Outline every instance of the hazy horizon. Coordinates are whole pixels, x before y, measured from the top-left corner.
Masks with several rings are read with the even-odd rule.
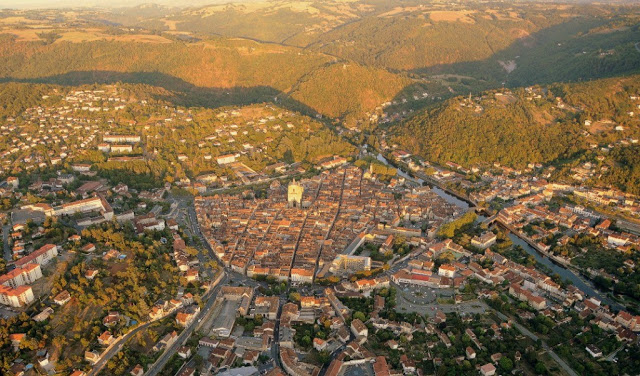
[[[55,8],[74,8],[93,7],[108,8],[134,6],[145,4],[154,4],[166,6],[182,7],[197,6],[209,4],[214,4],[240,2],[250,2],[255,0],[161,0],[109,0],[107,1],[101,0],[13,0],[0,0],[0,9],[22,9]]]

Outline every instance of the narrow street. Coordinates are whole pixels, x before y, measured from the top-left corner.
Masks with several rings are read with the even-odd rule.
[[[11,229],[9,225],[4,225],[3,228],[3,255],[4,259],[7,263],[12,260],[11,250],[8,239],[9,239]]]

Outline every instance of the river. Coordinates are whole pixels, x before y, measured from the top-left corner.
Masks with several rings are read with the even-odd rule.
[[[429,184],[433,192],[435,193],[446,201],[466,211],[470,206],[466,201],[461,200],[454,196],[447,193],[442,189],[436,186]],[[424,182],[424,180],[420,178],[417,179],[412,177],[404,171],[398,168],[396,168],[399,176],[403,177],[406,179],[411,180],[417,183],[422,185]],[[376,159],[382,162],[386,165],[390,165],[388,161],[382,154],[378,153]]]
[[[510,232],[508,236],[513,243],[522,247],[526,252],[534,257],[537,262],[548,268],[554,273],[558,274],[563,280],[569,281],[576,287],[589,296],[595,297],[616,310],[624,310],[625,308],[621,304],[617,303],[608,297],[604,296],[601,292],[597,291],[591,283],[584,280],[569,269],[556,263],[549,258],[543,255],[523,240],[513,233]]]
[[[529,254],[533,256],[536,261],[550,269],[554,273],[558,274],[564,281],[569,281],[587,295],[595,297],[616,310],[624,310],[625,307],[609,298],[600,292],[596,290],[594,286],[577,275],[571,270],[561,265],[554,262],[550,259],[540,253],[523,240],[513,233],[509,233],[509,237],[514,244],[519,245]],[[434,192],[448,202],[457,206],[465,211],[470,208],[470,204],[446,192],[439,187],[430,185]],[[423,179],[414,179],[405,172],[397,168],[399,175],[408,179],[423,184]],[[385,157],[378,153],[377,159],[385,164],[389,164]],[[478,219],[480,222],[486,218],[480,215]]]

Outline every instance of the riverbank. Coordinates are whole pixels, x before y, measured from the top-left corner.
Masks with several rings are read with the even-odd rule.
[[[450,189],[431,178],[423,174],[417,173],[408,173],[401,168],[397,163],[389,160],[380,153],[378,153],[376,159],[386,165],[390,165],[397,169],[398,175],[414,182],[420,185],[424,185],[425,183],[437,194],[448,202],[453,204],[463,209],[476,208],[477,204],[472,200]]]
[[[625,310],[625,307],[606,296],[604,292],[600,291],[593,285],[591,281],[582,278],[584,271],[568,262],[558,262],[559,258],[552,254],[537,247],[535,243],[519,232],[512,229],[500,222],[497,223],[509,231],[509,237],[512,242],[521,247],[539,263],[550,269],[554,273],[558,274],[563,280],[571,282],[576,287],[585,293],[587,296],[594,297],[606,304],[616,311]]]
[[[496,224],[508,230],[510,239],[513,243],[521,246],[526,252],[534,257],[537,262],[545,266],[565,280],[569,281],[587,295],[595,297],[616,310],[625,310],[624,306],[605,296],[605,293],[598,291],[590,281],[586,280],[581,277],[586,272],[571,264],[570,261],[559,257],[541,248],[533,241],[520,232],[501,222],[495,221]],[[379,152],[376,158],[387,165],[391,165],[397,168],[399,175],[421,185],[425,183],[429,185],[433,191],[448,202],[457,206],[465,211],[471,208],[479,208],[472,201],[461,196],[438,184],[434,184],[433,180],[425,176],[427,180],[420,178],[420,174],[416,174],[418,179],[414,178],[409,174],[401,169],[396,163],[391,163]]]

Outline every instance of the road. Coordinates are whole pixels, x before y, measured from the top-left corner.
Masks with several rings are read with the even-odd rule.
[[[285,303],[284,299],[279,299],[279,306],[275,325],[274,330],[274,340],[271,346],[271,353],[272,359],[275,361],[275,365],[281,368],[283,367],[279,356],[279,331],[281,314],[282,308]]]
[[[550,348],[544,340],[542,340],[542,347],[552,358],[555,361],[571,376],[578,376],[578,374],[562,359]],[[497,315],[504,320],[511,320],[516,328],[523,334],[535,341],[538,341],[540,338],[536,335],[523,326],[512,319],[501,313],[496,311]]]
[[[152,324],[167,317],[168,316],[172,315],[176,312],[174,311],[159,318],[145,323],[137,327],[117,340],[114,344],[111,345],[105,353],[103,353],[99,361],[94,365],[92,369],[86,376],[93,376],[97,375],[101,371],[111,358],[117,354],[128,341],[131,337],[141,330],[148,328]],[[217,286],[211,291],[213,297],[215,297],[214,290],[216,290]],[[201,313],[205,312],[206,315],[206,310],[202,310]],[[219,282],[223,282],[224,278],[225,277]],[[215,298],[213,299],[215,302]]]
[[[126,334],[111,346],[109,348],[105,353],[103,353],[99,361],[95,364],[90,372],[88,372],[87,376],[93,376],[99,374],[99,373],[113,356],[117,354],[133,335],[142,330],[148,327],[152,324],[158,320],[154,320],[146,323],[137,327]]]
[[[205,321],[207,316],[215,304],[217,294],[222,285],[226,284],[228,277],[225,271],[222,278],[216,286],[210,292],[210,294],[203,308],[190,324],[182,331],[175,342],[168,348],[161,355],[144,374],[146,376],[155,376],[163,369],[166,364],[193,333],[201,321]]]
[[[11,249],[9,245],[9,241],[10,231],[11,229],[9,225],[5,225],[4,227],[3,225],[3,251],[4,259],[8,264],[12,259]]]

